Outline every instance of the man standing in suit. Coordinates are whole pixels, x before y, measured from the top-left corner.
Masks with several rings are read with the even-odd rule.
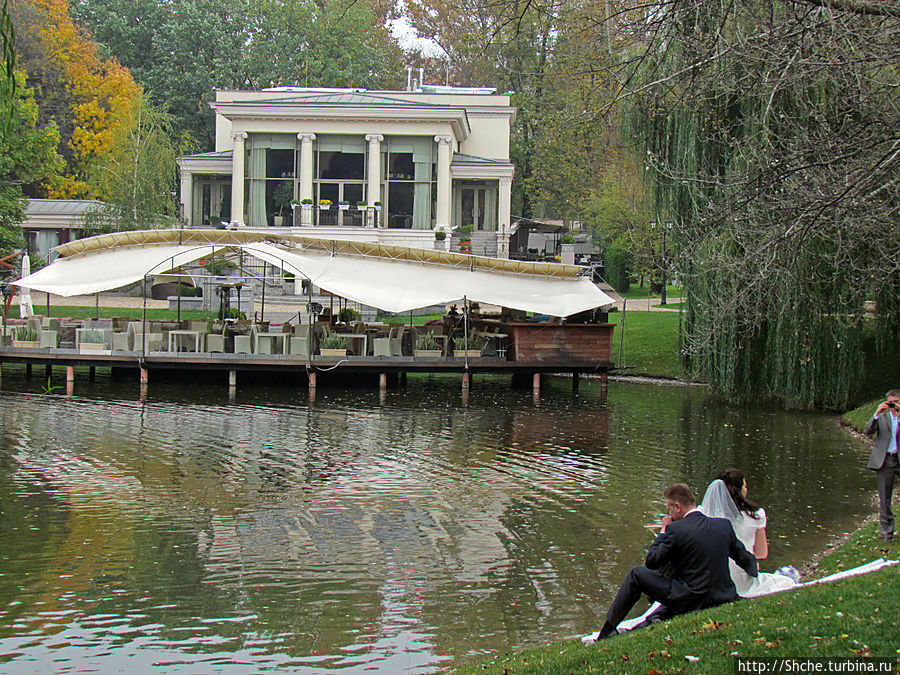
[[[898,427],[900,427],[900,390],[893,389],[886,393],[886,400],[879,405],[873,416],[867,423],[863,431],[867,435],[876,434],[867,468],[877,471],[880,526],[881,534],[884,541],[891,541],[894,533],[894,518],[891,506],[893,487],[895,476],[900,476],[900,462],[898,462]]]
[[[661,532],[650,546],[644,567],[633,567],[626,576],[607,614],[607,619],[597,639],[603,639],[617,633],[615,628],[625,617],[643,593],[663,605],[647,621],[654,622],[679,614],[736,600],[738,596],[730,575],[728,559],[732,559],[752,577],[759,575],[756,558],[748,552],[737,538],[728,519],[707,517],[696,508],[696,499],[687,485],[675,483],[665,491],[664,496],[669,515],[663,519]],[[671,576],[666,576],[656,570],[668,564],[672,571]]]

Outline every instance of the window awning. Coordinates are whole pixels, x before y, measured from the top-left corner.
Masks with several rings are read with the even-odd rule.
[[[588,278],[574,275],[579,270],[558,265],[539,267],[500,261],[431,252],[297,238],[266,242],[263,234],[252,239],[248,233],[230,239],[218,233],[206,233],[208,241],[185,241],[189,235],[169,235],[173,241],[146,233],[129,233],[126,238],[107,235],[60,248],[66,255],[39,271],[16,282],[19,286],[67,297],[116,289],[212,255],[226,248],[244,252],[308,280],[325,291],[390,312],[399,312],[466,299],[473,301],[555,316],[564,316],[613,304],[614,300]]]

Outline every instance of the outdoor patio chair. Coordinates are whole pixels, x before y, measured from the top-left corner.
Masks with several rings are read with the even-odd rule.
[[[58,330],[42,329],[40,333],[40,348],[56,348],[58,339]]]
[[[223,334],[211,333],[206,336],[206,351],[210,353],[225,353],[225,337]]]
[[[295,335],[290,338],[290,355],[309,357],[309,352],[308,337],[299,337]]]
[[[128,351],[128,336],[127,332],[114,332],[112,335],[112,349],[116,351]]]
[[[240,334],[234,336],[234,353],[237,354],[239,353],[252,354],[252,344],[250,335],[238,335]]]

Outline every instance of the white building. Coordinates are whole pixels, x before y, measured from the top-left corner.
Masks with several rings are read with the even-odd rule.
[[[216,115],[216,152],[187,156],[180,161],[182,213],[189,227],[220,226],[264,228],[304,228],[303,234],[411,246],[432,246],[433,230],[472,225],[475,250],[500,257],[508,257],[511,183],[514,171],[509,158],[510,129],[516,113],[507,94],[496,94],[494,89],[423,86],[414,91],[371,91],[350,89],[277,88],[258,91],[217,91],[213,105]],[[319,207],[325,199],[332,203],[327,210]]]

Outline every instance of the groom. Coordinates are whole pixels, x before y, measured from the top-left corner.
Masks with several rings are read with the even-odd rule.
[[[736,600],[738,596],[730,576],[728,558],[732,559],[750,575],[755,577],[759,574],[756,558],[748,552],[737,538],[728,519],[706,517],[696,507],[696,499],[687,485],[675,483],[665,491],[664,496],[669,515],[663,519],[661,532],[650,546],[646,559],[646,567],[633,567],[626,576],[607,614],[607,620],[601,630],[598,639],[603,639],[617,633],[615,628],[625,617],[643,593],[664,605],[649,617],[647,622],[654,623],[675,615]],[[656,570],[667,564],[672,571],[671,576],[665,576]]]

